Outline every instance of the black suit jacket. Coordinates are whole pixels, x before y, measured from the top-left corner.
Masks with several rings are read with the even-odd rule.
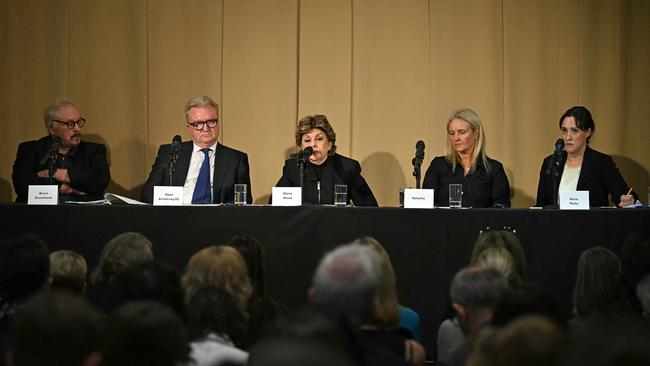
[[[609,156],[587,147],[584,154],[582,166],[577,186],[577,190],[583,191],[585,190],[589,191],[590,207],[609,206],[609,194],[616,205],[620,202],[620,196],[624,195],[628,192],[629,188],[627,184],[617,168],[612,158]],[[556,204],[558,203],[553,201],[554,193],[553,176],[545,173],[552,159],[552,154],[544,159],[541,167],[537,193],[537,206],[544,206]],[[558,186],[564,169],[567,153],[563,151],[558,181]],[[635,199],[638,199],[637,195],[634,193]]]
[[[355,206],[373,206],[377,208],[378,204],[370,188],[361,174],[361,168],[359,163],[355,160],[337,154],[328,157],[324,164],[322,175],[320,178],[320,202],[317,187],[318,177],[311,163],[305,164],[305,170],[304,185],[302,194],[303,204],[333,204],[334,200],[334,184],[344,184],[348,186],[348,193],[347,197],[348,203],[353,202]],[[300,187],[299,171],[296,159],[292,158],[285,161],[283,169],[283,174],[275,186],[279,187]]]
[[[67,169],[71,187],[75,189],[86,193],[87,195],[60,195],[60,200],[84,201],[101,199],[110,181],[110,174],[105,145],[83,141],[78,145],[71,149],[67,155],[59,155],[57,162],[57,168]],[[15,191],[17,195],[16,202],[27,202],[29,185],[49,185],[49,179],[37,177],[37,171],[48,170],[48,165],[40,165],[52,141],[50,137],[46,136],[36,141],[23,142],[18,147],[16,159],[13,166],[12,178]]]
[[[250,183],[249,166],[247,154],[217,143],[215,154],[215,162],[214,175],[212,179],[213,194],[212,195],[213,203],[234,203],[234,184],[247,184],[247,202],[252,204],[252,195]],[[171,144],[161,145],[149,176],[141,191],[141,201],[153,203],[153,186],[169,186],[169,177],[168,158],[171,151]],[[177,162],[171,186],[184,186],[193,150],[193,141],[182,142]]]
[[[445,156],[440,156],[433,159],[425,174],[423,188],[434,189],[434,199],[436,206],[449,206],[449,184],[463,184],[462,206],[477,208],[493,207],[499,205],[510,208],[510,191],[508,179],[501,163],[488,157],[489,172],[482,164],[478,164],[474,171],[465,176],[464,169],[461,164],[456,164],[456,169],[452,171],[452,166]]]

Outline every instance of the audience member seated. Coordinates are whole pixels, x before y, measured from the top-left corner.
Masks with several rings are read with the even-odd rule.
[[[470,262],[472,266],[478,265],[479,258],[486,249],[491,248],[504,248],[512,255],[514,263],[514,267],[511,274],[507,276],[509,283],[514,284],[528,280],[528,273],[525,254],[522,244],[513,229],[508,228],[500,229],[494,229],[487,227],[480,232],[474,245]]]
[[[539,285],[530,281],[526,281],[517,286],[512,286],[508,287],[501,297],[499,302],[494,310],[491,323],[493,326],[502,327],[508,324],[513,320],[528,315],[542,315],[560,324],[567,320],[562,318],[556,302],[546,293],[542,289]]]
[[[118,309],[108,318],[107,332],[102,361],[102,366],[176,366],[189,363],[189,352],[187,332],[182,322],[173,310],[160,303],[146,301],[129,303]]]
[[[362,340],[373,343],[380,347],[390,350],[411,363],[418,365],[424,364],[425,356],[424,348],[413,339],[413,332],[400,327],[400,315],[397,297],[395,274],[386,251],[376,239],[369,237],[365,237],[353,242],[357,244],[370,246],[379,256],[380,262],[380,282],[374,305],[374,309],[370,321],[362,324]]]
[[[572,331],[581,333],[585,321],[600,321],[605,317],[612,317],[631,316],[630,311],[624,306],[621,276],[621,266],[618,257],[609,249],[602,247],[595,247],[586,250],[580,255],[577,266],[577,275],[573,295],[574,314],[575,318],[570,321],[569,325]]]
[[[636,291],[637,296],[643,308],[643,316],[646,318],[650,318],[650,273],[641,280],[637,286]]]
[[[169,306],[182,320],[186,319],[185,300],[179,272],[174,267],[155,261],[138,262],[126,268],[113,277],[112,281],[107,284],[102,296],[99,307],[107,313],[111,313],[116,309],[129,302],[136,301],[154,301]]]
[[[50,286],[49,270],[50,266],[47,245],[39,237],[29,234],[4,239],[0,243],[0,366],[4,364],[5,360],[4,353],[7,348],[9,340],[9,328],[18,310],[18,306],[30,296],[45,288]]]
[[[450,349],[448,354],[439,355],[438,362],[444,365],[464,365],[470,349],[470,344],[481,329],[491,321],[496,307],[508,286],[507,280],[500,272],[493,268],[467,267],[457,272],[452,281],[450,291],[452,306],[456,312],[459,325],[466,339],[460,346]]]
[[[643,230],[632,234],[627,238],[623,245],[621,255],[621,261],[623,276],[623,284],[626,297],[632,308],[641,315],[642,307],[636,295],[636,287],[642,278],[650,273],[650,230]]]
[[[85,258],[78,253],[70,250],[59,250],[50,253],[50,273],[52,280],[52,288],[66,290],[75,294],[82,295],[85,293],[87,282],[87,264]]]
[[[259,240],[252,236],[243,234],[233,237],[228,244],[238,250],[246,263],[249,277],[253,291],[249,302],[248,309],[250,317],[250,325],[248,331],[248,337],[249,345],[253,345],[259,338],[264,328],[271,324],[281,315],[287,313],[287,308],[266,295],[264,278],[265,264],[264,266],[265,258],[262,245]]]
[[[322,314],[335,322],[344,329],[349,329],[359,337],[358,331],[361,325],[370,323],[375,311],[375,304],[381,283],[382,269],[381,259],[375,250],[366,245],[350,244],[336,248],[324,255],[315,272],[311,287],[308,292],[310,301]],[[364,365],[404,365],[409,364],[404,358],[389,350],[360,338],[360,348]]]
[[[205,366],[220,365],[224,363],[235,365],[245,365],[248,359],[248,353],[240,349],[246,342],[247,324],[247,316],[236,300],[229,292],[217,287],[202,287],[196,291],[189,301],[188,306],[188,325],[191,343],[191,357],[197,366]]]
[[[91,284],[96,287],[104,285],[111,281],[114,276],[127,267],[135,263],[146,261],[152,261],[154,257],[152,249],[154,245],[143,235],[136,232],[126,232],[116,236],[107,243],[102,250],[98,265],[90,275]]]
[[[11,352],[14,366],[94,366],[100,364],[103,335],[102,331],[103,327],[101,315],[82,298],[70,293],[44,291],[31,298],[22,305],[12,326],[13,348]]]

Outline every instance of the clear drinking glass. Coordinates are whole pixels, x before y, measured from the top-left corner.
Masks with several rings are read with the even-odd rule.
[[[347,185],[341,185],[338,184],[334,185],[334,204],[337,206],[345,206],[347,203]]]
[[[245,184],[235,184],[234,187],[234,201],[235,205],[246,205],[247,197],[247,185]]]
[[[449,207],[452,208],[460,208],[462,205],[462,184],[449,184]]]

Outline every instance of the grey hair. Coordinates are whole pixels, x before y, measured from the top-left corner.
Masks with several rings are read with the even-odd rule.
[[[184,109],[186,120],[189,121],[189,110],[192,108],[202,108],[213,107],[217,115],[219,114],[219,109],[218,105],[214,100],[207,96],[200,96],[198,97],[194,97],[189,100],[185,105]]]
[[[65,100],[57,100],[54,104],[47,107],[44,114],[44,121],[45,127],[49,129],[50,125],[52,124],[52,120],[59,119],[58,113],[62,108],[67,107],[72,107],[77,108],[71,101]]]
[[[648,316],[650,315],[650,274],[648,274],[639,282],[636,288],[636,293],[638,298],[642,305],[645,314]]]
[[[312,283],[315,294],[314,302],[325,312],[335,316],[342,316],[356,322],[362,322],[368,319],[372,315],[374,298],[379,287],[381,272],[380,257],[372,247],[356,244],[342,245],[325,254],[315,272]]]
[[[454,277],[452,281],[450,292],[452,302],[466,306],[472,311],[493,310],[497,305],[508,286],[506,278],[497,270],[493,268],[475,267],[466,267],[459,271]]]

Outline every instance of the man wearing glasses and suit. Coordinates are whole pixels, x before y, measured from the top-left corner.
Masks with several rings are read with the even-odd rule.
[[[220,132],[217,103],[207,96],[191,98],[185,105],[185,114],[188,132],[192,140],[177,145],[177,155],[174,157],[173,144],[161,145],[149,176],[141,192],[141,201],[153,203],[153,186],[183,186],[183,204],[201,204],[234,203],[234,184],[247,184],[247,203],[252,203],[249,172],[249,166],[247,154],[219,144],[217,140]],[[170,169],[173,165],[174,172],[170,176]]]
[[[47,108],[44,117],[44,122],[49,135],[35,141],[29,141],[21,143],[18,148],[16,159],[13,166],[12,178],[15,191],[17,195],[16,202],[27,202],[29,185],[36,185],[57,184],[59,188],[59,201],[87,201],[101,199],[110,181],[110,174],[106,150],[104,145],[81,140],[81,130],[86,121],[72,102],[62,100]]]

